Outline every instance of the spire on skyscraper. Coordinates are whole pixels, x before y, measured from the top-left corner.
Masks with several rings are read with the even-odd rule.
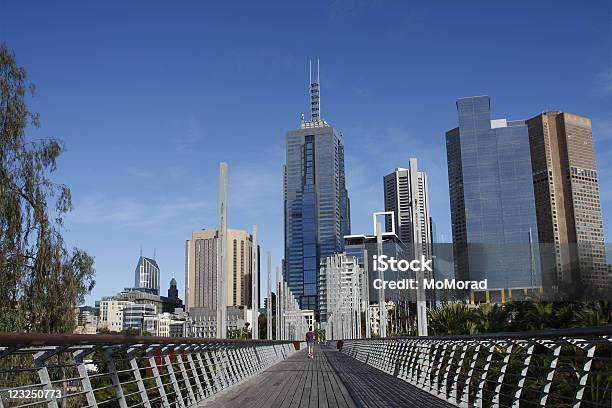
[[[311,107],[310,105],[311,119],[313,121],[318,121],[320,118],[320,66],[318,58],[317,61],[317,78],[313,82],[312,69],[312,59],[310,62],[310,99]]]
[[[320,64],[317,58],[316,79],[313,79],[313,73],[312,60],[309,61],[309,83],[310,105],[310,120],[305,121],[302,114],[301,128],[307,128],[329,126],[321,117],[320,88]]]

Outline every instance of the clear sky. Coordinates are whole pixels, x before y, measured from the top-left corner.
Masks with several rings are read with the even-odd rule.
[[[13,50],[39,91],[29,106],[41,114],[42,127],[29,136],[62,138],[68,146],[52,179],[72,187],[74,210],[67,220],[67,243],[87,250],[94,256],[98,282],[88,302],[132,285],[140,244],[148,257],[155,253],[162,272],[162,293],[174,274],[183,295],[185,241],[195,229],[215,227],[219,161],[229,162],[229,226],[248,230],[257,223],[262,251],[272,250],[275,266],[283,255],[282,167],[285,132],[298,126],[301,112],[307,113],[308,59],[321,59],[322,116],[344,134],[353,233],[371,233],[371,212],[383,209],[382,177],[397,167],[406,167],[411,156],[429,176],[430,206],[442,242],[451,240],[444,132],[458,125],[455,104],[457,97],[488,94],[495,118],[526,119],[546,110],[561,110],[592,117],[607,240],[611,238],[612,218],[611,30],[610,1],[503,1],[394,2],[365,0],[300,3],[281,1],[210,2],[18,1],[0,0],[0,40]]]

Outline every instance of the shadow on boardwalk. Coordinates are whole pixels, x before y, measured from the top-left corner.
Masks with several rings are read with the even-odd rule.
[[[203,405],[205,407],[234,407],[238,408],[281,407],[335,408],[352,407],[451,407],[451,405],[392,376],[382,372],[334,350],[317,346],[314,359],[310,359],[305,350],[299,351],[290,358],[271,367],[263,372],[217,396]]]

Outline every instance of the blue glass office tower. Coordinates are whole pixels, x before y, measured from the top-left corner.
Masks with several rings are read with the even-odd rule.
[[[310,104],[311,118],[307,120],[302,116],[300,128],[286,133],[286,163],[284,167],[285,255],[285,265],[284,278],[303,309],[312,309],[319,316],[318,285],[324,284],[320,279],[320,263],[327,257],[344,250],[344,235],[350,234],[349,200],[345,184],[343,136],[320,117],[319,77],[313,81],[311,68],[310,93]]]
[[[457,99],[459,127],[447,132],[446,137],[452,227],[456,277],[460,279],[480,280],[487,278],[489,289],[505,289],[541,287],[542,281],[537,242],[538,238],[528,131],[524,121],[491,120],[489,96],[478,96]]]

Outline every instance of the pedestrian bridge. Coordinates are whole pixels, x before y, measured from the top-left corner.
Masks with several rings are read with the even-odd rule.
[[[318,345],[311,360],[300,342],[248,340],[215,340],[191,338],[136,337],[107,335],[40,335],[0,334],[0,407],[241,407],[483,407],[610,407],[612,402],[611,327],[572,330],[451,337],[412,337],[349,340]]]
[[[399,379],[352,358],[331,348],[316,346],[313,360],[309,357],[306,350],[300,350],[288,358],[268,368],[258,375],[202,405],[206,407],[238,407],[242,408],[271,407],[345,408],[360,407],[450,407],[454,406],[426,392],[407,384]]]

